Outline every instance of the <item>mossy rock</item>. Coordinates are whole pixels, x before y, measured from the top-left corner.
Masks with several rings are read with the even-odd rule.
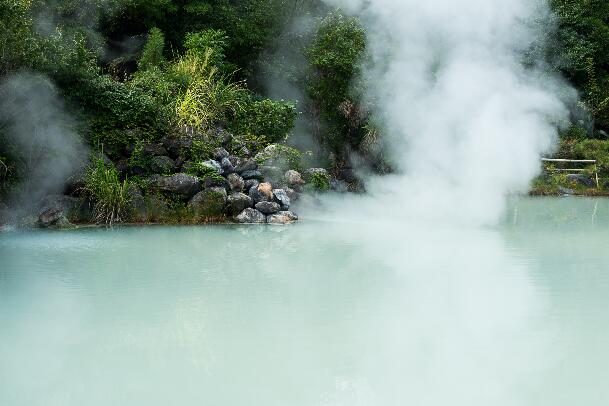
[[[195,215],[207,218],[223,217],[227,201],[227,194],[226,189],[218,187],[211,187],[213,188],[206,189],[194,196],[189,202],[188,207],[193,211]]]

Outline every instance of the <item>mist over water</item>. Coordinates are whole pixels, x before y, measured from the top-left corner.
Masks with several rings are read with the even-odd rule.
[[[234,226],[128,228],[113,230],[82,230],[68,233],[32,232],[0,235],[0,404],[14,406],[215,404],[219,405],[384,406],[411,404],[426,406],[471,406],[606,405],[609,395],[605,380],[609,357],[605,344],[609,337],[607,306],[609,256],[604,248],[609,241],[609,204],[603,200],[519,200],[510,210],[511,216],[495,228],[465,230],[453,227],[373,226],[310,220],[290,228]]]
[[[457,217],[467,224],[484,224],[496,222],[503,212],[506,195],[527,192],[530,182],[539,172],[541,155],[551,151],[557,136],[557,127],[566,123],[568,111],[564,104],[572,101],[576,95],[559,78],[546,71],[533,50],[543,48],[544,36],[551,28],[546,1],[514,0],[438,0],[423,2],[416,0],[326,0],[331,4],[360,17],[367,29],[372,62],[365,67],[365,79],[370,86],[366,96],[383,126],[382,131],[388,141],[392,158],[402,175],[372,180],[369,190],[385,197],[374,201],[370,205],[387,205],[392,201],[401,201],[401,209],[418,219],[445,221]]]

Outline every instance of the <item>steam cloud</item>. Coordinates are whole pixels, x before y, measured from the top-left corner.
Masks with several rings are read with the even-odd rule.
[[[15,191],[12,197],[12,206],[29,209],[47,195],[62,192],[66,179],[82,167],[87,159],[87,148],[73,128],[74,124],[52,84],[43,76],[27,73],[9,76],[0,86],[0,122],[2,123],[5,140],[10,146],[19,165],[26,173],[22,175],[23,182]]]
[[[370,188],[371,192],[406,201],[403,212],[420,219],[437,220],[458,217],[466,223],[484,224],[495,222],[504,210],[507,194],[527,192],[531,180],[539,173],[539,155],[551,151],[558,127],[568,119],[566,104],[575,94],[560,79],[549,74],[538,60],[524,62],[527,51],[540,45],[550,13],[545,1],[517,0],[435,0],[424,2],[417,0],[325,0],[329,4],[361,17],[367,29],[372,62],[364,71],[372,86],[367,95],[384,125],[384,132],[391,146],[392,156],[402,175],[373,180]]]

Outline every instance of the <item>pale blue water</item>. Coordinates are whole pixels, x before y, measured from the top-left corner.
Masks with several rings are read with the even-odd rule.
[[[308,218],[293,227],[233,226],[127,228],[110,230],[94,229],[64,232],[20,232],[0,234],[0,406],[211,405],[311,406],[316,405],[456,405],[607,406],[609,397],[609,201],[585,199],[524,199],[513,204],[500,226],[474,229],[322,221]]]

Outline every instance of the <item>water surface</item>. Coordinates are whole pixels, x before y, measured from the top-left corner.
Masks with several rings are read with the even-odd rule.
[[[472,229],[309,219],[291,227],[243,226],[168,227],[77,230],[68,232],[20,232],[0,234],[0,406],[223,405],[299,406],[334,405],[500,406],[505,405],[606,406],[609,402],[609,200],[582,199],[522,199],[512,204],[506,217],[498,226]]]

